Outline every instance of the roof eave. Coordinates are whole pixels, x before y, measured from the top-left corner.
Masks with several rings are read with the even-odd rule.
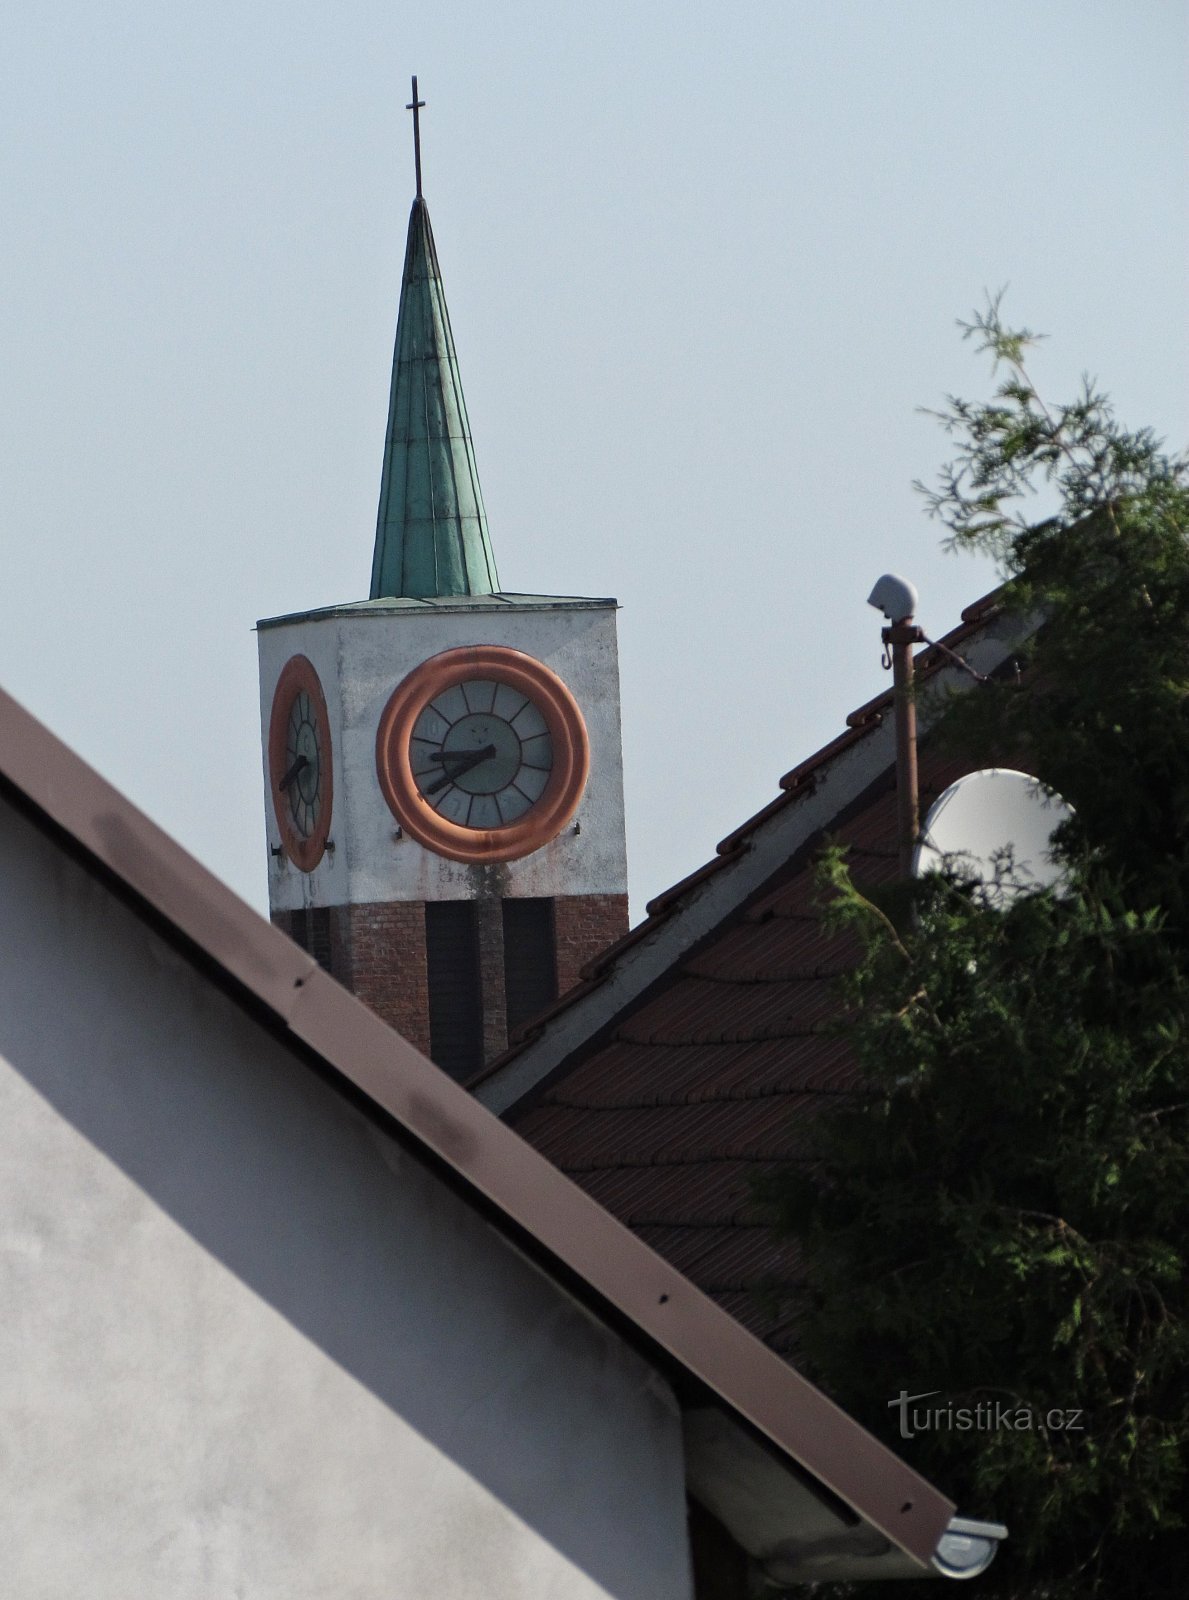
[[[762,1437],[794,1473],[804,1473],[923,1568],[927,1565],[953,1513],[953,1505],[647,1246],[317,966],[10,698],[0,690],[0,777],[9,796],[160,930],[239,999],[266,1013],[304,1061],[312,1061],[354,1097],[360,1097],[482,1205],[488,1217],[576,1294],[658,1356],[668,1370],[725,1408],[736,1428]]]

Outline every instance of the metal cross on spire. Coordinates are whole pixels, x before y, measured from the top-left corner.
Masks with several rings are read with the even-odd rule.
[[[421,149],[420,140],[419,111],[426,103],[418,99],[418,84],[417,75],[412,75],[412,101],[405,107],[413,112],[413,121],[416,179],[416,199],[421,200],[422,194]]]

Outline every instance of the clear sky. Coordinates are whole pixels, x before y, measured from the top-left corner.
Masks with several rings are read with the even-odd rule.
[[[257,618],[367,595],[401,260],[413,182],[408,77],[420,74],[425,177],[500,575],[509,590],[618,596],[633,916],[775,792],[778,776],[841,729],[846,712],[882,689],[878,616],[863,603],[875,577],[892,567],[918,583],[922,625],[935,636],[995,580],[989,565],[945,555],[909,484],[945,460],[945,438],[916,407],[988,392],[988,374],[954,324],[1005,283],[1007,318],[1046,331],[1035,374],[1061,400],[1087,369],[1114,395],[1121,417],[1186,443],[1186,7],[1178,0],[800,0],[562,4],[293,0],[164,7],[144,0],[51,0],[9,11],[0,66],[2,429],[0,436],[0,682],[248,899],[266,905],[264,810],[253,624]]]

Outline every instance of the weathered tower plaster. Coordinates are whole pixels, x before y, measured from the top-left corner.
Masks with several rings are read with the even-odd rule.
[[[262,730],[267,730],[275,685],[287,660],[302,653],[314,664],[324,689],[330,719],[335,800],[330,849],[311,873],[300,872],[281,851],[274,817],[270,816],[269,894],[273,911],[376,901],[474,898],[494,873],[505,896],[553,896],[627,893],[615,604],[612,600],[502,596],[485,600],[378,600],[260,622],[259,640]],[[391,692],[417,665],[450,648],[498,643],[522,651],[556,671],[577,699],[590,739],[590,776],[577,814],[562,834],[533,854],[484,870],[441,856],[403,835],[382,794],[376,770],[376,736],[381,714]]]

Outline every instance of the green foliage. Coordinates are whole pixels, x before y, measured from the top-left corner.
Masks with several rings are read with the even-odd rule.
[[[929,502],[956,544],[995,549],[1004,565],[1009,608],[1044,623],[1021,647],[1022,677],[959,696],[945,718],[945,735],[977,765],[1024,766],[1071,801],[1077,818],[1063,830],[1069,877],[1064,891],[1023,893],[996,910],[970,885],[939,874],[878,904],[858,891],[839,852],[827,852],[821,872],[829,919],[851,931],[860,954],[844,986],[842,1026],[864,1071],[865,1093],[818,1124],[816,1166],[783,1175],[767,1198],[802,1241],[810,1267],[811,1309],[804,1319],[805,1362],[818,1381],[973,1515],[1008,1521],[1012,1536],[978,1592],[1052,1599],[1180,1595],[1189,1572],[1189,954],[1189,500],[1185,463],[1165,457],[1150,433],[1125,432],[1090,384],[1072,405],[1051,409],[1038,398],[1023,362],[1033,336],[1004,329],[995,302],[967,328],[1008,375],[988,405],[951,400],[942,417],[958,448]],[[1029,1428],[933,1428],[905,1441],[892,1402],[901,1393],[940,1392],[921,1406],[1004,1406],[1034,1419]],[[1034,527],[1018,509],[1046,480],[1058,489],[1060,513]],[[1079,1410],[1080,1428],[1049,1425],[1050,1413]]]

